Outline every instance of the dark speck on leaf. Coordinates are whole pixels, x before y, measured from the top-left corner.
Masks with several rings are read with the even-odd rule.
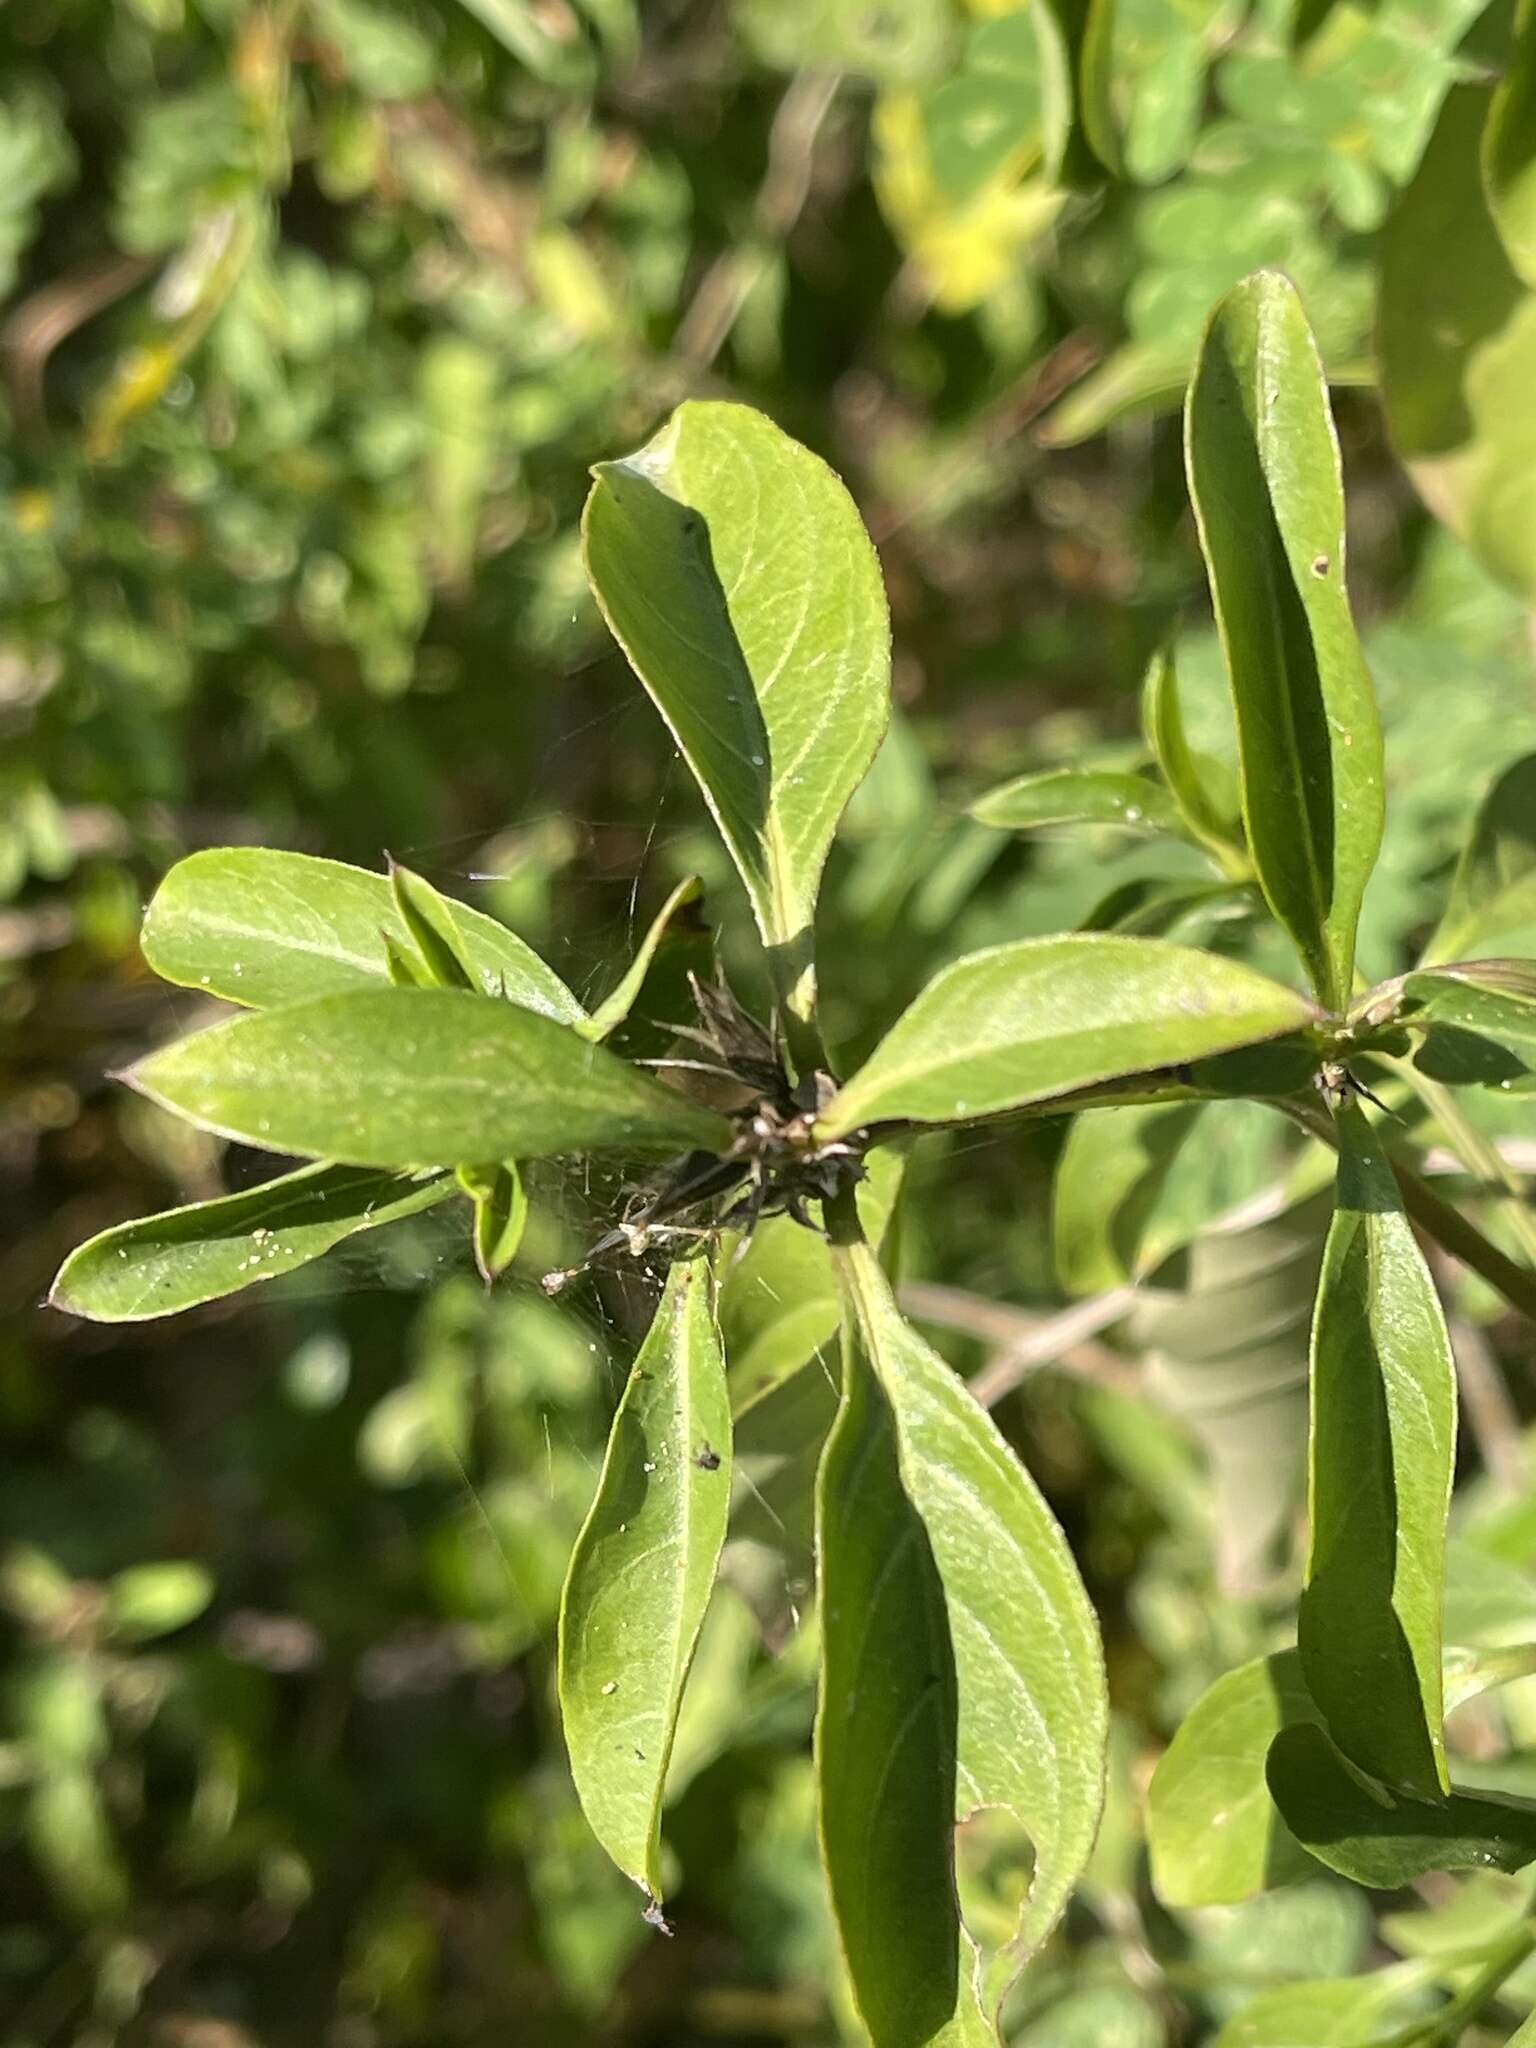
[[[705,1442],[694,1456],[694,1464],[703,1471],[714,1471],[719,1469],[722,1461],[720,1455],[711,1445]]]
[[[1322,578],[1328,575],[1330,566],[1329,557],[1325,554],[1320,554],[1313,559],[1311,565],[1312,573],[1317,577]]]

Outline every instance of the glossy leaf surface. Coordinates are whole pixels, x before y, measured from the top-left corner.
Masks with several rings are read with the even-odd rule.
[[[1283,1729],[1271,1747],[1267,1769],[1270,1790],[1289,1827],[1314,1857],[1357,1883],[1390,1891],[1429,1872],[1486,1869],[1515,1871],[1536,1860],[1536,1802],[1490,1792],[1451,1791],[1445,1798],[1426,1800],[1363,1784],[1350,1770],[1322,1728],[1314,1724]]]
[[[1421,1797],[1437,1797],[1447,1783],[1443,1734],[1441,1617],[1447,1519],[1456,1436],[1456,1386],[1444,1317],[1427,1267],[1402,1207],[1396,1179],[1357,1103],[1348,1103],[1338,1113],[1340,1148],[1336,1210],[1325,1250],[1312,1338],[1311,1549],[1297,1632],[1306,1684],[1334,1741],[1360,1770]]]
[[[972,815],[983,823],[999,828],[1020,830],[1055,824],[1107,824],[1150,833],[1180,833],[1183,824],[1177,807],[1163,786],[1136,774],[1063,770],[1019,777],[988,793],[972,806]]]
[[[1490,978],[1479,969],[1497,969],[1499,963],[1472,963],[1408,975],[1402,985],[1410,1023],[1425,1031],[1414,1061],[1431,1078],[1451,1084],[1495,1086],[1505,1091],[1528,1092],[1536,1082],[1536,986],[1509,985],[1499,978]]]
[[[387,988],[334,996],[232,1019],[147,1056],[124,1076],[143,1094],[205,1127],[259,1147],[367,1165],[431,1167],[496,1156],[525,1159],[593,1149],[664,1153],[696,1146],[722,1150],[731,1137],[729,1124],[549,1018],[530,1010],[458,991]]]
[[[562,1719],[576,1785],[589,1822],[611,1859],[654,1899],[660,1899],[659,1828],[668,1764],[684,1688],[724,1541],[731,1482],[731,1424],[708,1263],[699,1259],[675,1264],[616,1413],[595,1499],[573,1550],[560,1608],[559,1683]]]
[[[1172,1909],[1236,1903],[1268,1888],[1314,1873],[1316,1868],[1279,1816],[1265,1780],[1266,1758],[1272,1741],[1283,1727],[1317,1717],[1294,1650],[1244,1663],[1215,1682],[1186,1715],[1154,1772],[1147,1796],[1147,1824],[1153,1883],[1159,1899]]]
[[[803,1010],[811,955],[810,936],[820,875],[841,812],[874,756],[889,716],[889,625],[878,561],[852,501],[835,473],[759,413],[739,405],[690,401],[635,455],[598,466],[584,521],[587,572],[606,620],[688,760],[742,876],[783,991]]]
[[[296,1269],[358,1232],[373,1229],[436,1204],[456,1191],[452,1180],[442,1175],[420,1181],[370,1167],[319,1165],[304,1168],[245,1191],[121,1224],[97,1235],[73,1252],[60,1270],[49,1298],[55,1308],[96,1321],[129,1322],[177,1313]]]
[[[862,1245],[837,1254],[858,1335],[888,1405],[903,1495],[920,1521],[938,1578],[956,1685],[954,1820],[988,1808],[1010,1813],[1035,1847],[1034,1875],[1013,1938],[984,1972],[988,2009],[994,2009],[1013,1974],[1052,1929],[1086,1863],[1096,1832],[1102,1800],[1107,1708],[1097,1625],[1061,1531],[1011,1448],[954,1374],[901,1317],[873,1251]]]
[[[1373,688],[1358,644],[1344,583],[1343,498],[1337,442],[1316,346],[1294,286],[1276,272],[1259,272],[1223,298],[1205,335],[1190,391],[1185,424],[1189,478],[1237,715],[1245,823],[1251,855],[1266,897],[1298,948],[1324,1005],[1339,1010],[1351,990],[1357,919],[1383,831],[1382,746]]]
[[[178,863],[164,879],[146,915],[141,947],[148,962],[164,978],[257,1009],[389,982],[389,966],[381,933],[404,945],[410,940],[388,877],[329,860],[261,848],[230,848],[197,853]],[[453,929],[485,992],[573,1024],[584,1014],[576,999],[547,965],[512,932],[470,906],[441,899],[451,916]]]
[[[1020,941],[966,956],[939,972],[832,1101],[817,1126],[829,1136],[889,1120],[935,1123],[965,1121],[1043,1101],[1122,1076],[1229,1051],[1303,1027],[1314,1013],[1302,995],[1237,962],[1158,940],[1094,933]]]

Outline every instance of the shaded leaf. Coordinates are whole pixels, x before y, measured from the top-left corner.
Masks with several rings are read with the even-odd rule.
[[[1013,1975],[1053,1928],[1088,1861],[1102,1806],[1107,1713],[1098,1627],[1065,1540],[1032,1480],[994,1424],[951,1371],[902,1318],[873,1250],[862,1244],[837,1253],[853,1316],[894,1427],[901,1489],[919,1518],[938,1574],[956,1681],[955,1819],[989,1808],[1008,1812],[1034,1844],[1034,1872],[1013,1938],[984,1971],[987,2009],[994,2011]]]
[[[1484,1085],[1527,1092],[1536,1080],[1536,985],[1528,990],[1517,980],[1513,988],[1479,974],[1481,967],[1496,969],[1499,963],[1467,962],[1406,976],[1403,985],[1405,1019],[1425,1034],[1415,1053],[1415,1064],[1434,1079],[1455,1085]]]
[[[615,1415],[596,1495],[571,1557],[560,1610],[559,1685],[562,1718],[575,1781],[587,1819],[612,1860],[654,1899],[660,1899],[659,1826],[668,1765],[684,1688],[724,1541],[731,1482],[731,1422],[707,1260],[676,1263]]]
[[[393,902],[426,970],[426,985],[477,991],[479,984],[468,963],[457,930],[453,907],[422,877],[391,861],[388,876]],[[393,974],[394,954],[390,955]]]
[[[970,813],[984,824],[1005,829],[1029,829],[1043,825],[1087,823],[1116,825],[1151,833],[1181,833],[1184,821],[1166,790],[1145,777],[1133,774],[1063,770],[1019,777],[995,789],[972,804]]]
[[[1441,1304],[1402,1205],[1395,1176],[1357,1103],[1346,1103],[1337,1114],[1340,1149],[1336,1211],[1325,1250],[1312,1339],[1311,1552],[1297,1631],[1307,1685],[1336,1744],[1361,1770],[1421,1797],[1435,1797],[1447,1784],[1443,1734],[1441,1603],[1456,1428],[1455,1374]]]
[[[1266,1773],[1272,1796],[1293,1833],[1312,1855],[1352,1881],[1377,1889],[1396,1889],[1431,1871],[1495,1869],[1513,1872],[1536,1860],[1536,1802],[1498,1793],[1453,1791],[1436,1799],[1415,1798],[1360,1779],[1319,1726],[1311,1723],[1282,1729],[1271,1746]]]
[[[957,1794],[956,1679],[944,1591],[924,1523],[903,1485],[892,1404],[861,1343],[845,1344],[841,1403],[822,1458],[817,1485],[817,1551],[822,1660],[815,1743],[821,1849],[835,1922],[859,2014],[879,2048],[995,2048],[997,2036],[982,2014],[976,1983],[977,1955],[960,1922],[954,1875],[954,1828]]]
[[[472,1238],[477,1268],[488,1286],[511,1265],[521,1245],[526,1226],[529,1205],[520,1170],[515,1160],[484,1166],[460,1166],[455,1178],[474,1203]]]
[[[1526,0],[1517,10],[1514,38],[1503,74],[1493,94],[1481,140],[1481,164],[1489,208],[1512,266],[1528,286],[1536,287],[1536,7]]]
[[[367,1167],[320,1165],[306,1167],[246,1191],[123,1223],[97,1235],[71,1253],[55,1280],[49,1299],[54,1307],[95,1321],[128,1322],[174,1314],[298,1268],[357,1232],[376,1228],[440,1202],[456,1191],[446,1176],[418,1179]]]
[[[759,413],[737,404],[686,402],[647,446],[621,461],[599,465],[584,520],[587,571],[604,616],[688,760],[746,885],[782,993],[796,1015],[810,1014],[811,931],[821,871],[841,812],[875,754],[889,714],[889,626],[879,566],[855,507],[836,475]]]
[[[1421,959],[1426,967],[1488,949],[1509,934],[1536,924],[1536,754],[1529,754],[1504,771],[1484,799],[1458,861],[1444,913]]]
[[[1294,1650],[1245,1663],[1216,1681],[1187,1714],[1155,1770],[1147,1793],[1147,1833],[1154,1889],[1166,1907],[1187,1908],[1236,1903],[1269,1888],[1316,1874],[1316,1865],[1296,1841],[1276,1809],[1264,1774],[1272,1739],[1287,1725],[1317,1717]]]
[[[576,1025],[582,1034],[595,1040],[606,1039],[625,1023],[650,973],[657,954],[679,912],[702,899],[703,889],[699,877],[687,877],[674,888],[652,922],[628,967],[616,986],[588,1017]]]
[[[382,932],[401,945],[409,938],[388,878],[334,861],[267,849],[234,847],[193,854],[168,872],[146,914],[141,947],[150,965],[165,979],[258,1009],[369,986],[390,980]],[[537,955],[510,931],[479,911],[438,898],[449,912],[461,952],[472,964],[484,991],[572,1024],[585,1014],[573,995]]]
[[[1247,842],[1265,895],[1299,950],[1322,1002],[1338,1011],[1350,997],[1359,906],[1380,844],[1383,812],[1381,739],[1372,684],[1359,648],[1344,585],[1343,500],[1337,441],[1315,342],[1293,285],[1276,272],[1258,272],[1223,298],[1206,332],[1189,392],[1185,434],[1189,478],[1236,710]]]
[[[665,1153],[696,1146],[718,1151],[730,1144],[731,1125],[545,1015],[461,991],[386,988],[332,996],[232,1019],[147,1056],[123,1076],[149,1098],[214,1131],[259,1147],[368,1165],[430,1167],[492,1156],[525,1159],[596,1149]]]
[[[1058,1097],[1113,1078],[1201,1059],[1303,1028],[1314,1014],[1305,997],[1236,962],[1158,940],[1094,933],[1020,941],[968,955],[935,976],[818,1119],[818,1130],[830,1138],[865,1125],[894,1120],[933,1123],[974,1119]]]
[[[1189,745],[1183,719],[1174,660],[1166,650],[1153,657],[1143,685],[1142,712],[1144,732],[1188,834],[1230,868],[1236,856],[1240,874],[1246,866],[1237,811],[1221,801],[1216,780],[1217,763],[1199,760]],[[1223,763],[1221,773],[1231,781]]]

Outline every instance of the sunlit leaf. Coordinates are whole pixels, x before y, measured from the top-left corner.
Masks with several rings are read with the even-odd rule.
[[[376,1228],[439,1203],[455,1191],[452,1180],[442,1175],[414,1178],[369,1167],[320,1165],[306,1167],[248,1190],[124,1223],[97,1235],[71,1253],[56,1278],[50,1297],[53,1306],[91,1320],[118,1322],[145,1320],[178,1312],[296,1269],[358,1232]]]
[[[205,1611],[216,1592],[214,1580],[206,1568],[192,1560],[166,1560],[131,1566],[113,1575],[106,1589],[106,1616],[113,1633],[129,1641],[149,1641],[184,1627]]]
[[[1447,1784],[1443,1732],[1441,1616],[1446,1534],[1456,1431],[1456,1384],[1443,1311],[1402,1205],[1395,1177],[1357,1103],[1346,1103],[1338,1114],[1340,1149],[1336,1211],[1325,1250],[1312,1341],[1311,1549],[1297,1635],[1307,1685],[1333,1740],[1359,1769],[1421,1798],[1435,1798]]]
[[[1158,940],[1094,933],[1020,941],[967,956],[944,969],[927,985],[817,1122],[829,1138],[865,1125],[896,1120],[931,1123],[964,1121],[1043,1101],[1113,1078],[1198,1060],[1302,1028],[1314,1014],[1305,997],[1236,962]]]
[[[234,1018],[149,1055],[123,1076],[145,1095],[206,1128],[266,1149],[376,1166],[448,1165],[491,1157],[528,1159],[595,1149],[663,1153],[696,1146],[719,1151],[730,1143],[731,1125],[545,1015],[462,991],[385,988],[332,996]]]
[[[572,1555],[560,1610],[559,1687],[564,1730],[578,1792],[593,1830],[614,1862],[655,1900],[662,1896],[658,1832],[668,1764],[682,1696],[724,1540],[730,1491],[732,1430],[708,1262],[698,1259],[675,1264],[614,1419],[597,1493]]]
[[[398,912],[389,878],[333,861],[257,847],[198,852],[177,864],[164,879],[146,914],[142,943],[145,958],[162,978],[258,1009],[385,983],[391,978],[382,933],[403,945],[410,936]],[[503,925],[466,905],[437,898],[449,910],[459,945],[486,991],[571,1024],[584,1015],[574,996],[536,954]]]
[[[1387,1966],[1357,1977],[1304,1981],[1258,1992],[1223,2026],[1212,2042],[1212,2048],[1379,2048],[1392,2035],[1394,2018],[1411,2010],[1410,2001],[1433,1981],[1431,1969],[1416,1961]]]
[[[1248,844],[1265,894],[1298,948],[1323,1003],[1338,1010],[1350,997],[1358,911],[1381,839],[1383,809],[1381,736],[1372,686],[1355,633],[1344,582],[1343,498],[1337,442],[1318,352],[1295,288],[1277,272],[1259,272],[1220,303],[1205,336],[1190,389],[1186,423],[1189,478],[1236,710]]]
[[[1271,1887],[1316,1874],[1316,1865],[1301,1848],[1275,1808],[1265,1777],[1266,1757],[1273,1739],[1285,1725],[1318,1718],[1293,1650],[1244,1664],[1217,1680],[1186,1715],[1156,1768],[1147,1795],[1147,1834],[1155,1892],[1167,1907],[1182,1908],[1235,1903]]]
[[[939,1624],[953,1661],[955,1688],[954,1820],[990,1808],[1010,1813],[1034,1846],[1033,1875],[1015,1934],[983,1971],[987,2008],[993,2011],[1013,1974],[1052,1929],[1083,1869],[1096,1833],[1102,1800],[1107,1715],[1097,1625],[1063,1536],[1026,1471],[994,1425],[951,1371],[902,1319],[873,1250],[861,1244],[838,1254],[861,1349],[877,1384],[868,1412],[886,1415],[894,1437],[900,1491],[920,1530],[938,1581]],[[824,1604],[829,1651],[833,1622]],[[823,1749],[823,1782],[832,1765]]]
[[[991,791],[971,806],[972,815],[987,825],[1008,829],[1029,829],[1043,825],[1088,823],[1117,825],[1150,833],[1180,833],[1183,825],[1179,811],[1163,786],[1135,774],[1062,770],[1020,777]]]
[[[1426,1799],[1364,1782],[1347,1764],[1321,1726],[1306,1723],[1281,1730],[1271,1746],[1266,1773],[1271,1793],[1292,1832],[1312,1855],[1351,1880],[1377,1889],[1394,1890],[1431,1871],[1493,1869],[1515,1871],[1536,1860],[1536,1802],[1493,1792],[1451,1790],[1446,1796]]]
[[[407,868],[391,862],[388,878],[395,906],[427,972],[427,985],[472,990],[479,988],[458,932],[454,908],[430,883]]]
[[[1404,1013],[1410,1023],[1425,1032],[1414,1061],[1430,1078],[1456,1085],[1482,1085],[1527,1092],[1536,1084],[1536,985],[1512,988],[1483,978],[1477,970],[1499,964],[1471,962],[1408,975],[1403,982]]]
[[[670,728],[699,782],[746,885],[781,991],[797,1014],[808,1015],[812,991],[812,926],[821,871],[841,812],[875,754],[889,714],[889,628],[879,564],[856,510],[840,480],[819,460],[750,407],[691,401],[636,455],[598,466],[584,521],[588,576],[610,627]]]
[[[514,1160],[481,1167],[460,1166],[456,1176],[459,1185],[470,1195],[474,1205],[472,1236],[477,1268],[489,1286],[511,1265],[521,1245],[527,1222],[529,1205],[520,1170]]]

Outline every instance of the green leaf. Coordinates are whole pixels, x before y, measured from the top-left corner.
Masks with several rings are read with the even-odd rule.
[[[417,948],[426,970],[426,985],[477,991],[480,985],[467,962],[457,930],[453,908],[430,883],[408,869],[391,861],[388,876],[392,897],[401,920]],[[391,953],[392,979],[395,960]]]
[[[818,1119],[818,1131],[829,1139],[867,1125],[900,1119],[924,1123],[967,1121],[1059,1097],[1075,1089],[1232,1050],[1303,1028],[1315,1014],[1305,997],[1236,962],[1158,940],[1094,933],[1019,941],[966,956],[939,972]]]
[[[1433,1971],[1420,1961],[1391,1965],[1359,1977],[1304,1981],[1263,1991],[1246,2003],[1215,2037],[1212,2048],[1383,2048],[1383,2038],[1407,2000],[1433,1982]]]
[[[1294,1650],[1252,1660],[1221,1677],[1188,1712],[1154,1772],[1147,1794],[1147,1832],[1153,1884],[1160,1901],[1174,1909],[1238,1903],[1268,1888],[1316,1875],[1316,1866],[1281,1819],[1268,1790],[1264,1769],[1271,1742],[1283,1727],[1317,1717]]]
[[[615,1416],[596,1496],[573,1551],[560,1605],[558,1694],[573,1775],[588,1822],[614,1863],[655,1900],[660,1900],[659,1828],[668,1764],[686,1679],[712,1588],[726,1527],[731,1479],[731,1422],[708,1262],[698,1259],[675,1264]]]
[[[1403,983],[1404,1020],[1426,1033],[1415,1054],[1415,1064],[1433,1079],[1454,1085],[1483,1085],[1526,1093],[1536,1084],[1536,989],[1504,986],[1479,974],[1479,969],[1497,969],[1500,963],[1464,962],[1406,976]]]
[[[1528,286],[1536,287],[1536,7],[1526,0],[1517,11],[1515,34],[1503,75],[1493,94],[1481,141],[1481,166],[1489,208],[1513,268]]]
[[[311,1165],[246,1191],[120,1224],[97,1235],[69,1255],[54,1282],[49,1302],[67,1313],[96,1321],[131,1322],[174,1314],[297,1269],[358,1232],[376,1228],[439,1203],[455,1191],[452,1181],[442,1176],[419,1180],[369,1167]]]
[[[904,1487],[891,1402],[861,1344],[845,1344],[842,1399],[819,1469],[817,1489],[818,1586],[823,1645],[815,1744],[821,1850],[837,1930],[859,2014],[877,2048],[996,2048],[997,2033],[983,2018],[977,1986],[977,1954],[960,1921],[955,1887],[953,1834],[957,1799],[956,1679],[944,1590],[924,1523]]]
[[[178,863],[164,879],[146,914],[142,943],[145,959],[164,979],[258,1009],[388,983],[390,970],[381,933],[403,946],[409,939],[388,878],[333,861],[268,849],[236,848],[199,852]],[[498,922],[462,903],[450,903],[433,893],[451,921],[460,951],[472,966],[484,991],[574,1025],[585,1015],[573,995],[534,952]]]
[[[1188,835],[1211,851],[1231,872],[1243,873],[1247,866],[1238,818],[1221,804],[1211,785],[1214,763],[1202,764],[1189,745],[1183,719],[1174,660],[1166,650],[1153,657],[1143,685],[1142,716],[1146,737]]]
[[[1441,1605],[1456,1426],[1456,1392],[1452,1358],[1440,1302],[1402,1205],[1394,1174],[1357,1103],[1347,1103],[1337,1115],[1340,1148],[1336,1213],[1325,1248],[1312,1340],[1311,1549],[1297,1630],[1307,1686],[1335,1743],[1359,1769],[1417,1796],[1435,1798],[1447,1784],[1443,1734]]]
[[[106,1617],[111,1628],[118,1636],[135,1641],[151,1640],[182,1628],[202,1614],[212,1600],[216,1586],[206,1567],[189,1560],[167,1560],[133,1566],[114,1574],[106,1588]]]
[[[1023,830],[1045,825],[1090,823],[1115,825],[1150,833],[1183,833],[1183,819],[1166,790],[1145,777],[1134,774],[1061,770],[1023,776],[998,787],[971,806],[971,816],[992,827]]]
[[[1343,500],[1338,448],[1316,345],[1294,287],[1277,272],[1258,272],[1222,299],[1205,334],[1189,395],[1185,434],[1189,480],[1235,704],[1248,844],[1265,896],[1298,948],[1323,1004],[1341,1010],[1350,995],[1359,905],[1380,844],[1383,814],[1382,747],[1373,689],[1357,640],[1344,584]]]
[[[781,991],[796,1016],[808,1017],[813,996],[812,925],[820,876],[842,809],[874,757],[889,715],[889,626],[879,564],[850,497],[828,467],[750,407],[688,401],[647,446],[625,460],[599,465],[584,520],[587,573],[604,616],[689,762],[742,876]]]
[[[460,1166],[455,1178],[474,1203],[473,1242],[477,1267],[488,1287],[510,1266],[522,1243],[528,1216],[528,1200],[517,1162],[507,1161],[485,1166]]]
[[[1352,1881],[1377,1889],[1396,1889],[1431,1871],[1496,1869],[1513,1872],[1536,1860],[1536,1802],[1492,1792],[1449,1791],[1449,1796],[1428,1800],[1364,1782],[1316,1724],[1283,1728],[1271,1746],[1266,1773],[1272,1796],[1293,1833],[1312,1855]]]
[[[1013,1936],[984,1972],[986,2008],[994,2013],[1012,1977],[1054,1927],[1087,1862],[1102,1807],[1107,1715],[1099,1631],[1064,1537],[1029,1476],[988,1415],[901,1316],[873,1249],[861,1244],[836,1253],[856,1326],[894,1430],[901,1491],[920,1522],[937,1574],[956,1687],[953,1819],[992,1808],[1008,1812],[1034,1844],[1033,1876]],[[906,1773],[893,1772],[892,1796],[905,1796]]]
[[[619,983],[588,1017],[576,1025],[583,1035],[598,1041],[607,1038],[626,1022],[651,970],[656,955],[678,913],[701,900],[703,893],[702,883],[698,877],[687,877],[675,887],[656,916]]]
[[[1485,797],[1459,859],[1443,916],[1424,952],[1421,965],[1427,966],[1468,956],[1536,923],[1536,754],[1528,754],[1505,770]]]
[[[396,1167],[446,1165],[492,1157],[527,1159],[598,1149],[658,1154],[695,1147],[721,1151],[731,1142],[731,1125],[548,1017],[527,1009],[459,991],[385,988],[337,995],[232,1019],[148,1056],[122,1076],[142,1093],[204,1127],[258,1147],[367,1165]]]

